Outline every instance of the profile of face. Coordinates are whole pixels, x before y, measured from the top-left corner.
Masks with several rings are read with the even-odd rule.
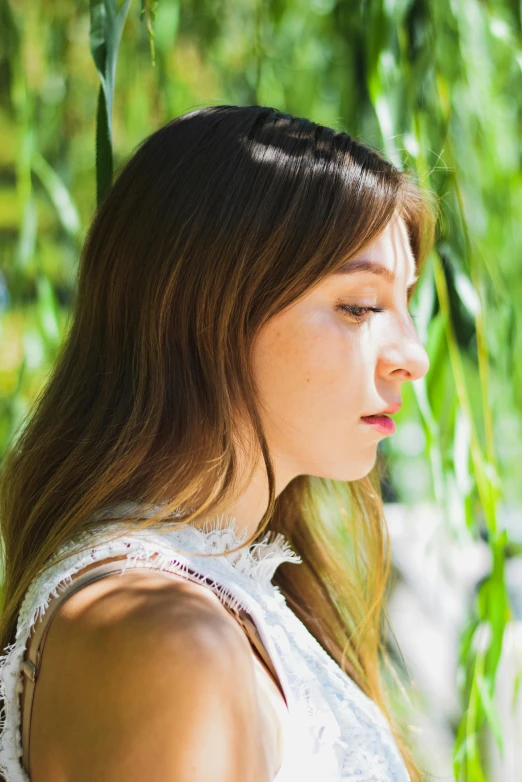
[[[402,383],[423,377],[429,369],[429,359],[420,341],[408,308],[408,289],[415,280],[415,264],[403,219],[397,215],[373,242],[345,265],[346,271],[332,273],[298,300],[268,321],[258,334],[253,347],[253,369],[261,404],[260,415],[275,464],[278,484],[282,487],[299,474],[349,481],[361,478],[375,465],[378,444],[386,435],[361,418],[400,406]],[[376,268],[363,268],[369,261]]]

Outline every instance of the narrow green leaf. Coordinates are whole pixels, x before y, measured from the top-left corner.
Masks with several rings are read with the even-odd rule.
[[[34,150],[32,157],[32,168],[40,179],[56,209],[57,215],[63,227],[68,234],[76,238],[80,228],[80,219],[78,211],[69,192],[61,179],[53,168],[43,157],[38,150]]]
[[[481,701],[483,707],[494,737],[502,757],[504,756],[502,733],[499,714],[490,694],[490,684],[481,673],[477,673],[476,682]]]
[[[131,0],[125,0],[118,10],[116,0],[91,0],[90,9],[90,49],[101,83],[98,102],[96,140],[97,198],[98,204],[102,200],[112,180],[113,168],[112,143],[112,110],[118,50],[125,21]]]

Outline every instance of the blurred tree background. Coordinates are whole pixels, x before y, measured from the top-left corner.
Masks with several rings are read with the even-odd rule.
[[[390,472],[383,486],[385,499],[412,507],[427,500],[440,509],[451,539],[483,541],[490,554],[490,567],[479,585],[460,633],[458,681],[461,714],[451,727],[454,733],[453,771],[458,782],[488,779],[480,740],[486,722],[498,745],[503,743],[493,695],[506,624],[516,619],[506,586],[505,565],[510,558],[520,566],[522,483],[517,472],[522,451],[522,323],[517,314],[522,298],[520,213],[522,204],[521,148],[522,18],[517,0],[337,0],[178,0],[72,3],[61,0],[0,0],[0,452],[5,450],[45,379],[62,339],[73,297],[79,251],[102,189],[110,180],[110,154],[116,169],[144,137],[175,116],[198,107],[224,103],[269,105],[347,132],[382,150],[397,166],[412,168],[440,197],[441,215],[436,246],[414,300],[417,327],[432,362],[427,377],[405,386],[396,435],[381,442]],[[95,149],[100,81],[100,53],[118,54],[114,83],[105,78],[104,100],[111,106],[108,128],[100,121],[97,131],[112,144],[101,146],[96,170]],[[121,43],[108,23],[110,9],[119,10],[122,26]]]

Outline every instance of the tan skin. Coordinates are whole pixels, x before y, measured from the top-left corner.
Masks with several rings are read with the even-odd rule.
[[[234,619],[211,590],[175,575],[133,570],[122,575],[105,577],[73,594],[54,615],[46,640],[32,708],[30,756],[31,782],[83,782],[89,780],[142,780],[197,781],[210,778],[208,769],[192,767],[193,758],[206,754],[195,750],[187,759],[180,751],[190,745],[199,729],[205,737],[208,756],[216,754],[213,745],[222,746],[224,741],[218,729],[228,716],[238,740],[237,748],[250,747],[241,758],[233,750],[224,763],[223,779],[270,780],[274,778],[283,760],[279,728],[286,705],[282,691]],[[206,657],[209,646],[213,660],[223,651],[223,658],[230,661],[230,677],[217,670],[216,679],[226,684],[220,694],[221,704],[233,703],[232,715],[223,708],[210,725],[197,726],[199,713],[192,718],[192,730],[183,732],[190,704],[200,701],[202,693],[192,683],[204,670],[213,671]],[[166,683],[158,681],[159,699],[148,704],[153,719],[165,708],[165,735],[159,747],[157,726],[146,732],[148,708],[141,702],[139,690],[134,705],[137,713],[130,720],[125,751],[136,745],[131,770],[112,764],[126,715],[132,713],[129,682],[147,682],[147,689],[154,694],[150,672],[155,677],[165,676]],[[186,638],[186,649],[174,654],[182,638]],[[93,745],[98,747],[97,764],[91,756]],[[202,681],[206,700],[211,682]],[[155,759],[154,774],[150,771],[150,757]],[[172,753],[161,756],[166,746]],[[179,745],[172,742],[177,733]],[[79,572],[87,572],[95,563]]]
[[[232,616],[207,587],[160,573],[130,571],[121,576],[109,576],[76,592],[57,612],[48,632],[34,698],[31,728],[31,782],[137,781],[202,782],[207,778],[222,782],[272,782],[282,762],[282,718],[287,708],[280,682],[276,682]],[[394,282],[367,272],[330,276],[266,325],[254,345],[254,370],[262,401],[261,415],[275,463],[277,494],[297,475],[306,474],[354,481],[368,473],[375,461],[378,442],[384,435],[361,421],[361,416],[372,414],[400,401],[402,383],[423,377],[430,365],[408,311],[407,291],[416,270],[401,218],[392,221],[380,237],[358,255],[357,260],[370,260],[396,274]],[[268,502],[266,475],[260,464],[249,484],[227,512],[249,536],[255,532]],[[384,312],[363,314],[362,322],[338,308],[340,302],[349,306],[381,308]],[[209,756],[219,759],[207,767]],[[195,708],[201,699],[206,708]]]

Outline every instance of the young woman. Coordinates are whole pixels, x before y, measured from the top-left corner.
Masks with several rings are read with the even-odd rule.
[[[378,443],[394,429],[388,414],[400,408],[402,385],[425,375],[429,363],[408,310],[412,292],[433,239],[437,205],[432,195],[368,146],[340,132],[267,107],[223,105],[197,110],[173,120],[146,139],[126,163],[94,218],[80,260],[76,303],[66,340],[52,373],[4,464],[0,489],[4,565],[0,673],[0,768],[7,782],[143,782],[416,782],[422,778],[403,725],[393,716],[384,681],[383,609],[389,565],[389,544],[379,487]]]

